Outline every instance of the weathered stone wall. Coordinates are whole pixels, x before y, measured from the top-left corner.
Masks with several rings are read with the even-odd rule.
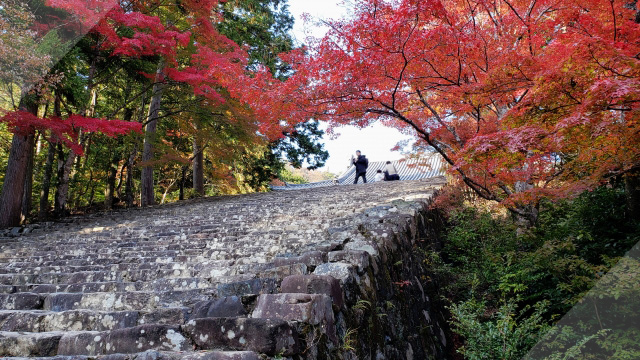
[[[165,206],[103,214],[41,227],[19,237],[0,237],[0,356],[127,359],[248,359],[271,358],[316,359],[445,359],[446,338],[436,299],[430,299],[428,267],[424,266],[427,246],[435,241],[426,204],[444,179],[392,182],[204,199]]]

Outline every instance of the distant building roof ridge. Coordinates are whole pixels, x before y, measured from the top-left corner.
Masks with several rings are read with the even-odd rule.
[[[383,170],[387,161],[390,161],[395,166],[401,181],[406,180],[417,180],[435,177],[444,175],[445,171],[445,164],[442,157],[436,153],[430,153],[426,155],[414,158],[410,157],[397,160],[393,160],[373,161],[369,160],[366,177],[371,182],[378,170]],[[293,190],[328,186],[353,184],[355,177],[355,166],[352,165],[335,179],[303,184],[291,184],[285,183],[285,186],[270,186],[274,190]],[[425,166],[420,163],[426,163]]]

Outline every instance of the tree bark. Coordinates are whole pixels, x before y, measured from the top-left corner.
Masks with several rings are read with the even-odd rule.
[[[113,205],[114,195],[117,176],[117,168],[112,163],[109,167],[108,173],[107,184],[105,191],[105,196],[104,205],[106,209],[112,209]],[[114,162],[115,160],[119,161],[120,160],[114,158]]]
[[[184,190],[186,182],[186,173],[188,169],[188,165],[187,167],[186,165],[182,167],[181,178],[179,188],[179,200],[184,200]]]
[[[53,163],[55,159],[55,152],[56,152],[54,143],[49,142],[48,148],[47,159],[45,165],[42,183],[42,188],[40,194],[40,200],[39,213],[38,217],[40,221],[44,221],[46,218],[50,207],[49,200],[50,187],[51,183],[51,179],[53,171]]]
[[[137,154],[138,149],[138,145],[136,144],[130,154],[127,160],[126,165],[125,195],[124,197],[125,199],[126,205],[128,208],[133,207],[134,202],[133,175],[133,170],[134,164]]]
[[[24,182],[24,186],[22,198],[21,221],[22,224],[27,220],[30,215],[32,208],[33,192],[33,178],[34,158],[35,136],[33,133],[28,136],[27,153],[27,161],[25,177]]]
[[[23,202],[24,186],[28,171],[29,159],[32,154],[34,132],[25,134],[17,133],[13,137],[8,160],[7,168],[4,181],[0,195],[0,228],[19,226],[21,219]],[[22,95],[19,107],[20,111],[28,111],[37,116],[37,104],[33,97],[27,94],[28,89],[22,89]]]
[[[75,152],[70,151],[66,159],[60,167],[60,160],[59,160],[58,175],[58,182],[55,199],[54,210],[55,217],[65,216],[67,203],[69,199],[69,185],[74,163],[78,160],[77,166],[79,166],[79,160]],[[90,116],[92,111],[95,107],[94,103],[97,98],[97,93],[94,87],[94,78],[96,70],[96,59],[94,58],[90,64],[87,82],[87,90],[91,96],[89,104],[80,113],[86,116]],[[81,131],[79,137],[80,145],[84,148],[86,137]],[[59,147],[59,159],[65,159],[63,156],[63,151],[61,147]]]
[[[68,198],[69,185],[71,172],[76,157],[74,152],[70,150],[65,160],[64,155],[64,151],[61,145],[59,145],[58,150],[59,155],[58,170],[58,181],[55,198],[54,209],[54,214],[57,218],[65,216],[66,212],[66,206]]]
[[[147,124],[145,130],[145,135],[142,160],[145,164],[142,170],[141,185],[141,206],[147,206],[155,204],[154,180],[153,171],[153,166],[148,163],[153,160],[154,154],[154,148],[156,136],[157,121],[159,113],[164,86],[162,83],[164,80],[164,62],[162,59],[158,65],[152,97],[147,118]]]
[[[40,198],[39,213],[38,217],[40,221],[44,221],[46,218],[50,208],[49,200],[49,196],[51,184],[51,179],[53,171],[53,163],[55,159],[56,149],[56,143],[49,141],[48,144],[48,148],[47,159],[45,165],[42,183],[42,188],[40,194]],[[61,99],[60,94],[56,92],[54,103],[54,115],[60,118],[62,116],[61,109]]]
[[[193,142],[194,157],[193,160],[193,183],[194,189],[199,196],[204,196],[204,178],[203,169],[204,165],[203,150],[199,143],[197,136],[195,136]]]
[[[15,134],[13,137],[5,178],[0,196],[0,228],[19,226],[22,213],[22,203],[25,179],[27,174],[28,160],[30,153],[30,147],[32,143],[30,139],[34,135],[27,135]]]

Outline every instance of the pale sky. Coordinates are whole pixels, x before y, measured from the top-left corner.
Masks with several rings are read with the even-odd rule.
[[[391,149],[400,141],[411,137],[401,134],[398,130],[377,123],[368,128],[362,129],[352,126],[338,128],[335,132],[342,135],[333,140],[329,139],[327,134],[324,140],[325,149],[329,152],[329,157],[323,170],[339,174],[348,168],[350,156],[357,150],[361,150],[362,154],[367,156],[370,161],[384,161],[401,159],[402,155],[398,152],[392,152]],[[293,34],[299,43],[303,43],[307,35],[311,35],[315,37],[321,37],[326,33],[326,28],[313,26],[315,21],[305,24],[302,19],[302,14],[307,13],[314,19],[336,19],[348,15],[349,7],[343,0],[289,0],[289,10],[296,20],[294,27]],[[326,125],[321,127],[326,130]]]

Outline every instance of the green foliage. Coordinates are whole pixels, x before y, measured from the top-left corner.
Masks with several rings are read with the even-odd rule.
[[[510,300],[502,305],[492,314],[487,316],[486,304],[477,302],[473,299],[461,303],[452,305],[450,309],[454,317],[452,321],[455,331],[465,339],[465,345],[457,350],[467,358],[471,360],[494,359],[521,359],[546,331],[550,327],[543,318],[543,314],[546,310],[546,302],[540,302],[535,309],[525,307],[519,310],[515,301]]]
[[[273,153],[280,157],[284,157],[294,168],[301,168],[306,161],[307,165],[307,169],[312,170],[318,169],[324,165],[329,156],[328,152],[324,148],[323,144],[319,143],[325,132],[320,130],[318,122],[312,120],[307,122],[298,124],[292,132],[284,133],[285,137],[271,145],[271,149]]]
[[[303,184],[307,183],[306,179],[299,175],[293,174],[289,169],[285,168],[280,171],[279,178],[283,181],[292,184]]]
[[[345,333],[341,341],[342,345],[340,349],[345,352],[352,352],[356,350],[357,340],[357,329],[349,328]]]
[[[298,167],[304,164],[312,168],[323,166],[328,155],[319,142],[323,134],[316,121],[302,124],[284,135],[283,139],[270,143],[258,129],[260,121],[246,104],[234,99],[225,88],[215,89],[227,101],[215,104],[202,96],[195,95],[192,86],[176,81],[167,81],[163,92],[153,158],[155,199],[160,203],[201,196],[193,190],[193,161],[197,146],[203,155],[204,195],[234,194],[268,190],[271,181],[279,176],[293,183],[303,183],[304,179],[283,172],[287,161]],[[34,53],[51,55],[56,61],[49,73],[52,79],[40,98],[40,112],[47,116],[54,116],[54,97],[59,97],[61,117],[89,112],[93,117],[134,121],[145,123],[152,94],[153,78],[161,55],[135,57],[117,56],[99,44],[105,40],[93,32],[77,40],[74,35],[57,28],[50,31],[35,44],[29,43]],[[139,196],[143,136],[134,134],[114,139],[97,135],[82,137],[85,153],[73,163],[69,185],[67,207],[73,213],[99,209],[105,206],[106,193],[113,187],[113,206],[135,205]],[[278,54],[294,49],[290,31],[294,23],[285,0],[229,0],[219,6],[222,22],[216,22],[219,31],[245,48],[249,54],[249,70],[264,65],[282,81],[290,73],[290,66],[278,59]],[[40,151],[34,154],[32,205],[34,216],[39,205],[48,148],[46,140],[52,134],[42,133]],[[181,6],[156,8],[149,13],[181,29],[190,26]],[[59,182],[57,168],[71,152],[66,148],[61,153],[55,152],[47,205],[51,208]],[[0,111],[15,108],[11,101],[15,100],[20,88],[5,81],[0,84]],[[0,125],[0,186],[5,173],[11,137],[5,125]],[[180,50],[180,67],[188,67],[189,54],[196,50],[192,45]],[[136,34],[132,27],[122,26],[115,29],[120,36],[132,37]],[[45,17],[43,1],[30,2],[39,16]],[[59,11],[51,14],[61,17],[65,12]],[[17,56],[22,65],[24,56]],[[91,101],[94,95],[96,100],[94,107]]]
[[[294,20],[288,10],[288,6],[284,0],[233,0],[225,3],[223,9],[223,16],[225,21],[221,22],[218,27],[221,33],[240,45],[249,45],[249,51],[252,67],[261,64],[267,66],[277,77],[284,78],[291,68],[279,59],[277,55],[293,49],[293,41],[289,33],[293,26]]]
[[[443,250],[427,259],[442,285],[441,294],[450,304],[454,332],[464,338],[465,344],[457,350],[469,359],[499,358],[504,359],[521,358],[553,323],[581,300],[584,296],[607,271],[614,266],[629,249],[640,240],[640,227],[636,219],[631,219],[625,210],[624,190],[605,187],[579,195],[575,200],[558,203],[544,203],[537,226],[524,234],[519,234],[516,220],[508,217],[494,216],[490,212],[468,207],[452,212]],[[610,331],[588,339],[585,335],[572,334],[568,328],[562,336],[571,337],[574,352],[579,351],[581,342],[598,341],[601,348],[609,347],[621,356],[625,350],[616,344],[631,343],[637,339],[638,333]],[[629,293],[638,284],[628,278],[637,272],[634,261],[624,265],[628,272],[619,277],[625,281],[611,280],[599,296],[615,299],[625,296],[632,298]],[[599,311],[620,314],[638,309],[612,309],[599,304]],[[584,323],[583,327],[606,328],[606,319],[599,323]]]
[[[357,302],[353,307],[354,309],[363,311],[368,310],[370,309],[372,305],[371,302],[363,299],[361,299],[357,301]]]

